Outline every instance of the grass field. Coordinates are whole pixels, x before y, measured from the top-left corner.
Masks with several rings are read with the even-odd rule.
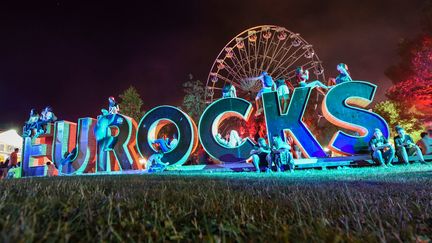
[[[49,241],[126,241],[130,242],[141,241],[255,241],[278,242],[282,241],[305,242],[338,242],[415,241],[428,242],[432,237],[432,164],[424,165],[398,166],[391,168],[363,168],[320,171],[310,170],[279,174],[231,173],[206,173],[100,176],[13,179],[0,181],[0,242]]]

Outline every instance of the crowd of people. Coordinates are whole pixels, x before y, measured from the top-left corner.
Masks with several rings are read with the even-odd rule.
[[[401,162],[406,165],[410,163],[409,156],[415,156],[416,161],[420,163],[425,164],[426,162],[423,155],[428,155],[432,154],[432,127],[427,127],[427,132],[423,133],[422,139],[415,143],[410,135],[406,133],[404,128],[399,125],[395,127],[395,131],[397,135],[394,138],[394,146],[383,136],[382,132],[377,128],[374,130],[374,135],[369,142],[372,159],[380,165],[384,167],[392,167],[395,155],[400,163]]]
[[[0,161],[0,179],[7,178],[13,178],[14,176],[15,171],[14,170],[20,167],[20,163],[18,160],[18,158],[19,148],[15,148],[14,150],[5,161]]]
[[[380,129],[375,129],[374,134],[369,143],[369,147],[371,154],[371,158],[379,165],[385,167],[391,167],[396,162],[408,165],[413,158],[418,162],[422,164],[426,163],[423,155],[432,155],[432,126],[428,127],[427,132],[423,133],[421,139],[415,143],[410,135],[406,133],[404,128],[398,125],[395,128],[394,146],[384,136]],[[294,159],[298,159],[302,158],[302,153],[299,148],[288,135],[285,142],[280,135],[273,135],[269,145],[265,138],[261,137],[257,139],[257,143],[254,148],[250,151],[250,157],[245,161],[253,163],[256,172],[288,171],[293,172],[295,168]],[[239,136],[237,131],[232,130],[223,138],[220,133],[215,136],[216,141],[220,144],[228,148],[235,148],[241,145],[246,139]],[[393,159],[397,156],[397,160]]]

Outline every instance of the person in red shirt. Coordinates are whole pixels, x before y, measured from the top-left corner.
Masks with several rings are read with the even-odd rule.
[[[17,167],[18,161],[18,156],[19,148],[15,148],[14,152],[11,153],[10,158],[10,167]]]

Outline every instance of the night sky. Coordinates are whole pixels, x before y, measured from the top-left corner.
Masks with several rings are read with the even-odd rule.
[[[203,0],[199,1],[102,1],[98,3],[91,1],[38,1],[19,1],[14,5],[0,4],[0,129],[15,128],[19,129],[33,107],[39,110],[49,104],[60,119],[75,121],[80,117],[95,117],[106,104],[108,96],[116,96],[129,86],[134,85],[143,97],[145,110],[164,104],[180,105],[183,95],[181,86],[190,72],[198,79],[205,81],[214,59],[227,42],[244,30],[257,25],[270,24],[282,26],[294,32],[300,33],[314,48],[326,68],[326,77],[336,76],[336,64],[340,62],[348,63],[353,79],[368,80],[379,84],[378,99],[382,99],[384,91],[391,83],[384,75],[385,68],[398,61],[397,44],[401,39],[415,36],[420,32],[419,17],[423,1],[416,0],[406,1],[354,1],[344,0],[318,1],[314,0],[286,1],[214,1]]]

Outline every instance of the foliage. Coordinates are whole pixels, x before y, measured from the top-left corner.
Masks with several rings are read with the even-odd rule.
[[[131,86],[127,89],[121,94],[118,96],[122,99],[119,105],[120,107],[120,113],[121,113],[128,116],[133,118],[135,121],[139,122],[143,115],[144,115],[144,111],[142,110],[143,102],[138,92],[135,87]]]
[[[1,200],[0,205],[0,237],[2,242],[149,242],[157,241],[214,242],[404,242],[428,242],[432,237],[432,195],[430,191],[432,184],[430,172],[432,165],[413,165],[388,168],[364,168],[318,171],[310,170],[291,173],[258,174],[254,173],[200,173],[137,175],[15,179],[0,181]]]
[[[399,83],[393,86],[387,91],[387,95],[391,100],[396,101],[403,105],[405,110],[410,110],[420,119],[427,121],[432,121],[432,80],[425,80],[414,78]]]
[[[422,124],[416,118],[415,114],[412,113],[403,108],[403,105],[391,100],[387,100],[376,104],[374,108],[374,112],[378,114],[386,120],[393,135],[394,135],[394,129],[397,124],[403,127],[407,133],[411,135],[415,142],[420,139],[420,134],[422,131]]]
[[[432,32],[432,0],[425,1],[425,3],[421,18],[421,23],[423,32],[417,36],[409,40],[402,41],[399,47],[399,54],[401,58],[399,63],[390,67],[386,72],[387,76],[392,80],[395,85],[390,88],[386,94],[388,98],[402,105],[407,110],[415,111],[416,117],[426,122],[432,121]]]
[[[398,83],[390,88],[387,92],[387,96],[391,99],[399,102],[409,109],[409,108],[413,108],[424,116],[431,118],[432,110],[432,40],[432,36],[425,36],[420,41],[420,46],[412,50],[411,65],[412,75],[405,80]]]
[[[182,109],[189,115],[193,118],[195,122],[198,122],[200,117],[206,106],[205,101],[205,85],[199,80],[194,80],[193,74],[189,74],[188,80],[183,85],[184,89],[183,90],[185,94],[182,105]]]

